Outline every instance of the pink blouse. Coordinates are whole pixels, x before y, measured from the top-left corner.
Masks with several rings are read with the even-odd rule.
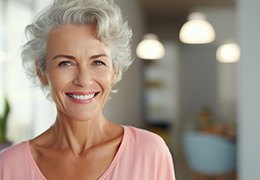
[[[173,161],[168,148],[162,139],[158,136],[148,131],[128,126],[124,126],[124,135],[121,144],[117,153],[109,167],[99,179],[100,180],[170,180],[175,180]],[[33,158],[30,150],[29,141],[24,141],[5,150],[0,153],[0,179],[3,180],[47,180],[46,179],[37,166]]]

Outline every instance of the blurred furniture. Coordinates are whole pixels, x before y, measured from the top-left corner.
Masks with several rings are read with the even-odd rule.
[[[197,116],[197,122],[196,129],[203,132],[217,135],[224,136],[224,137],[234,141],[236,140],[236,126],[234,121],[229,122],[217,121],[213,119],[213,116],[209,107],[207,106],[203,106]]]
[[[184,154],[187,162],[193,173],[193,178],[198,180],[208,178],[226,180],[231,180],[235,179],[236,157],[236,146],[234,142],[228,140],[223,137],[211,134],[200,132],[193,131],[189,131],[184,133],[182,139]]]
[[[236,133],[234,125],[226,123],[213,123],[213,124],[206,126],[203,127],[199,130],[205,133],[210,133],[208,134],[216,135],[224,137],[229,140],[235,142],[236,140]]]

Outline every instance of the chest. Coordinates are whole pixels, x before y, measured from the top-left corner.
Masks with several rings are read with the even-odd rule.
[[[68,180],[75,180],[73,179],[82,180],[96,180],[101,177],[103,173],[107,170],[113,160],[116,153],[116,149],[106,152],[102,152],[98,151],[89,153],[87,155],[78,157],[72,157],[71,155],[64,153],[43,153],[37,158],[36,163],[43,175],[49,180],[55,180],[59,179]]]

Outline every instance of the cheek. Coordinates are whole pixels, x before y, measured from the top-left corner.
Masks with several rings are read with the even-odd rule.
[[[51,72],[50,72],[47,77],[48,77],[49,83],[51,87],[52,91],[58,91],[62,89],[70,82],[71,82],[72,77],[71,73],[67,72],[68,73]]]
[[[115,78],[115,73],[113,69],[111,68],[102,68],[95,70],[93,73],[93,75],[101,81],[107,84],[113,84],[113,82]]]
[[[113,75],[112,77],[111,73],[105,73],[105,74],[98,76],[99,82],[101,82],[103,85],[104,86],[109,89],[110,89],[113,83]]]

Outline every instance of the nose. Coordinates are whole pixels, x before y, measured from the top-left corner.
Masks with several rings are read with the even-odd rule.
[[[74,84],[78,86],[84,87],[92,83],[92,78],[90,70],[88,68],[84,68],[82,67],[80,68],[79,68],[76,75],[75,76],[74,80]]]

